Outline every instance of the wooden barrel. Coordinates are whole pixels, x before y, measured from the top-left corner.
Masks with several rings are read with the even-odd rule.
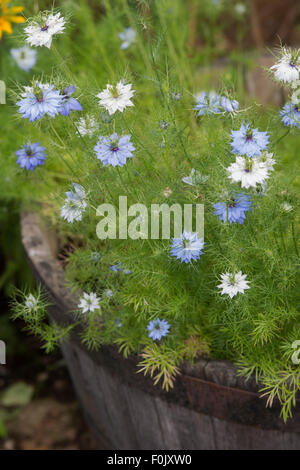
[[[169,392],[163,392],[159,386],[154,386],[152,380],[137,373],[137,358],[133,356],[125,360],[113,346],[105,346],[98,352],[90,352],[81,343],[76,332],[68,341],[60,345],[71,375],[82,410],[87,422],[99,440],[99,448],[104,445],[110,449],[138,449],[164,450],[173,449],[187,450],[200,449],[243,449],[247,450],[262,449],[300,450],[300,415],[299,400],[292,419],[285,424],[279,416],[280,410],[279,404],[275,403],[272,408],[266,408],[265,400],[259,397],[258,387],[253,377],[247,383],[237,375],[235,366],[228,361],[210,360],[200,360],[192,367],[187,364],[182,365],[182,375],[177,378],[174,389]],[[48,291],[53,303],[48,314],[57,322],[66,324],[71,321],[69,311],[77,307],[78,300],[65,286],[64,270],[57,260],[58,242],[56,235],[44,229],[36,213],[24,213],[21,219],[23,244],[30,264],[36,277]]]

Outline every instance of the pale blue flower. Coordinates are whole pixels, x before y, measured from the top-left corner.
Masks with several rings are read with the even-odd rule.
[[[212,93],[201,92],[196,98],[197,102],[196,106],[193,108],[198,111],[198,116],[204,115],[206,114],[210,115],[211,114],[217,114],[221,112],[220,107],[220,99],[219,95]]]
[[[280,112],[280,114],[282,117],[282,122],[283,122],[285,126],[291,126],[295,127],[300,128],[300,107],[297,105],[293,103],[287,103]]]
[[[256,129],[252,129],[249,123],[245,124],[243,123],[240,129],[236,131],[231,131],[232,142],[231,143],[233,153],[241,155],[246,155],[252,157],[260,155],[262,150],[264,150],[268,147],[269,143],[269,136],[267,132],[261,132]]]
[[[131,274],[131,271],[128,269],[124,268],[121,262],[119,262],[114,265],[110,266],[110,270],[114,272],[123,272],[125,274]]]
[[[220,99],[220,104],[224,111],[233,113],[235,111],[239,109],[239,105],[238,101],[234,100],[230,100],[228,97],[222,96]]]
[[[71,191],[73,190],[66,192],[67,197],[71,200],[76,201],[82,201],[85,197],[86,193],[83,187],[80,185],[76,183],[72,183],[74,190],[75,191]]]
[[[12,48],[10,51],[11,55],[21,69],[27,72],[28,72],[32,69],[31,68],[35,66],[37,60],[36,56],[37,54],[36,50],[32,49],[28,46],[24,46],[20,48]]]
[[[123,268],[121,263],[119,262],[114,265],[110,266],[110,268],[109,269],[114,272],[122,272]]]
[[[172,238],[172,248],[170,252],[171,255],[174,256],[182,262],[188,263],[192,260],[197,260],[203,253],[204,244],[203,238],[198,239],[198,234],[190,232],[184,231],[180,237],[181,238]]]
[[[219,219],[225,223],[227,222],[232,223],[238,223],[243,224],[246,217],[245,213],[249,210],[252,204],[252,201],[250,201],[250,196],[243,193],[237,194],[233,193],[231,198],[225,202],[221,202],[214,204],[215,210],[213,214],[219,216]]]
[[[127,135],[120,137],[115,133],[108,137],[100,136],[98,142],[94,148],[98,159],[105,165],[112,165],[113,167],[120,166],[122,167],[126,162],[127,158],[132,158],[133,156],[132,152],[136,149],[130,141],[130,135]]]
[[[121,41],[122,41],[121,48],[123,50],[127,49],[135,40],[136,38],[136,32],[133,28],[129,27],[128,27],[122,32],[118,33],[118,35]]]
[[[155,340],[159,340],[163,337],[167,335],[169,332],[170,327],[169,323],[165,320],[160,320],[158,317],[157,319],[150,321],[148,325],[147,324],[148,335],[151,339]]]
[[[65,88],[63,93],[64,93],[62,100],[62,105],[60,110],[60,114],[64,116],[68,116],[69,115],[71,110],[82,111],[82,107],[78,100],[70,96],[74,93],[75,89],[75,86],[70,86]]]
[[[40,165],[44,165],[46,157],[45,152],[45,148],[38,143],[31,144],[28,140],[28,143],[20,150],[16,151],[16,155],[18,156],[17,162],[20,166],[20,168],[24,168],[27,170],[33,171],[36,166]]]
[[[171,94],[171,98],[175,101],[179,101],[181,98],[181,93],[177,92],[179,93],[172,92]]]
[[[59,91],[55,90],[53,85],[48,87],[44,85],[37,83],[35,89],[31,89],[25,92],[25,97],[16,103],[19,107],[18,113],[22,114],[23,118],[27,118],[31,122],[38,120],[46,114],[54,118],[61,110],[63,96],[61,95]]]

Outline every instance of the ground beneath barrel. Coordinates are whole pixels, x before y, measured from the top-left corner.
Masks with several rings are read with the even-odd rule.
[[[39,341],[20,332],[24,325],[18,324],[13,332],[14,336],[18,335],[18,347],[8,350],[7,357],[7,364],[0,367],[0,449],[15,450],[87,450],[100,449],[83,420],[68,372],[60,352],[48,356],[41,350]]]

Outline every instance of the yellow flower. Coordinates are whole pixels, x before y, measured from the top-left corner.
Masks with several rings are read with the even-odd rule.
[[[0,0],[0,40],[2,37],[3,32],[7,32],[5,33],[10,34],[12,33],[12,27],[11,23],[21,23],[25,22],[25,21],[24,17],[18,15],[25,9],[21,6],[17,7],[9,7],[9,0]]]

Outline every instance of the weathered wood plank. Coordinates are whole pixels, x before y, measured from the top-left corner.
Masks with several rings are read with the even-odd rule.
[[[132,415],[127,403],[126,398],[127,387],[120,382],[117,377],[113,376],[104,368],[98,366],[95,372],[95,378],[94,376],[95,385],[98,389],[101,388],[101,403],[103,407],[105,407],[110,417],[111,430],[110,432],[114,439],[113,441],[117,449],[133,449],[138,448],[138,442],[136,429]]]
[[[210,450],[215,449],[214,429],[212,424],[211,417],[180,406],[170,404],[156,397],[155,402],[158,409],[158,414],[162,431],[164,436],[165,449],[194,450]]]
[[[82,353],[74,345],[70,345],[70,343],[62,343],[61,348],[68,366],[71,377],[81,408],[88,423],[99,442],[99,448],[101,449],[105,448],[109,449],[113,448],[113,444],[110,438],[114,430],[110,427],[111,420],[104,407],[101,400],[101,389],[97,390],[96,393],[91,388],[86,375],[82,373],[82,365],[80,364],[79,357]]]
[[[126,387],[123,389],[124,393],[124,397],[131,415],[131,419],[134,427],[138,442],[138,446],[137,449],[152,450],[160,450],[165,448],[164,438],[160,426],[157,409],[155,405],[155,402],[153,397],[138,389],[130,387]]]
[[[249,426],[231,422],[224,421],[214,417],[212,417],[216,443],[216,448],[222,450],[300,450],[300,434],[285,433],[283,432],[271,430],[265,430],[255,426]]]

